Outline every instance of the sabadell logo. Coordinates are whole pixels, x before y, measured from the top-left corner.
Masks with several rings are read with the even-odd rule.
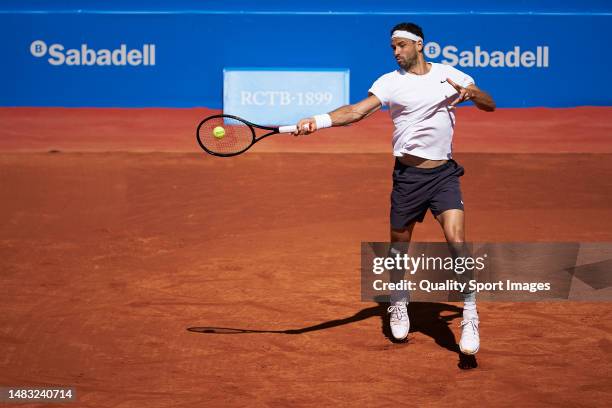
[[[114,49],[95,49],[91,48],[86,44],[82,44],[77,48],[67,48],[61,44],[56,44],[47,45],[43,40],[35,40],[30,45],[30,51],[33,56],[40,58],[48,56],[47,61],[50,65],[59,66],[63,65],[72,66],[155,66],[155,44],[145,44],[140,48],[128,49],[127,44],[120,44],[118,48]]]
[[[441,63],[447,64],[452,66],[467,67],[483,67],[530,68],[549,68],[549,46],[538,46],[533,50],[524,50],[519,46],[515,46],[509,50],[485,50],[477,45],[472,50],[459,50],[455,45],[447,45],[443,47],[439,44],[435,42],[429,42],[424,45],[424,53],[426,57],[433,59],[441,57]]]

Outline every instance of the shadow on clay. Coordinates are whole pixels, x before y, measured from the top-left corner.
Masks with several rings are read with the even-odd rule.
[[[410,326],[410,333],[419,332],[430,337],[441,347],[458,354],[458,367],[462,369],[472,369],[478,366],[475,356],[461,353],[454,335],[449,326],[454,319],[461,318],[463,309],[449,304],[428,302],[411,302],[409,306]],[[376,306],[363,309],[351,316],[340,319],[331,320],[314,325],[296,329],[278,330],[263,330],[221,327],[189,327],[187,331],[205,334],[283,334],[294,335],[323,330],[348,324],[375,317],[379,318],[381,322],[381,330],[384,336],[394,343],[405,343],[406,341],[397,341],[392,337],[389,326],[389,316],[387,312],[388,303],[379,302]]]

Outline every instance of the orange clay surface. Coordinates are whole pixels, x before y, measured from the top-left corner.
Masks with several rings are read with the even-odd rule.
[[[461,357],[457,349],[460,303],[412,303],[409,308],[412,325],[408,343],[391,343],[385,323],[385,305],[360,302],[360,241],[386,241],[393,160],[390,154],[390,120],[384,112],[348,128],[326,130],[308,137],[273,136],[243,155],[225,160],[206,155],[196,147],[194,129],[207,110],[32,109],[0,108],[0,362],[0,386],[71,386],[77,389],[77,407],[332,406],[428,406],[461,407],[611,406],[612,400],[612,304],[604,302],[506,303],[480,302],[482,348],[475,358]],[[501,110],[491,114],[460,108],[455,141],[456,158],[467,170],[462,180],[469,241],[612,241],[612,108]],[[414,240],[441,241],[442,233],[430,214],[415,230]]]

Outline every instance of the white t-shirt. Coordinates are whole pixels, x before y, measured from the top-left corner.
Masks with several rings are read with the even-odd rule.
[[[427,74],[421,75],[409,73],[401,69],[385,74],[375,81],[369,92],[377,97],[384,106],[388,106],[395,128],[393,135],[393,155],[399,157],[408,154],[432,160],[442,160],[452,158],[452,140],[455,121],[455,114],[453,109],[448,109],[448,105],[458,97],[458,93],[445,79],[449,78],[457,84],[464,87],[474,83],[473,78],[449,65],[430,62],[431,68]]]

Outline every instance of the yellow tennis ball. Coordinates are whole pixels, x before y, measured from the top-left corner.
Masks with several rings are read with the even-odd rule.
[[[223,127],[219,126],[218,126],[213,129],[213,134],[215,138],[220,139],[224,137],[225,135],[225,130]]]

